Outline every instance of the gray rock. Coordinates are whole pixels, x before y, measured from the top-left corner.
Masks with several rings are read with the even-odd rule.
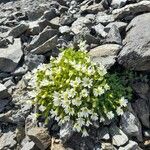
[[[12,149],[16,146],[17,142],[15,141],[15,137],[16,137],[15,133],[14,133],[10,131],[8,133],[4,133],[0,138],[0,150],[5,150]]]
[[[67,123],[62,126],[61,126],[59,134],[60,134],[60,138],[64,144],[67,140],[69,140],[71,136],[72,136],[74,132],[73,131],[73,126],[71,122],[69,122]]]
[[[104,26],[100,23],[96,25],[92,28],[96,31],[97,34],[104,38],[105,38],[107,34],[104,30]]]
[[[109,131],[107,127],[104,127],[102,128],[97,131],[98,139],[101,140],[109,140],[110,138]]]
[[[10,100],[3,99],[5,100],[0,100],[0,113],[4,111],[5,107],[7,106],[10,101]]]
[[[101,145],[101,149],[96,149],[99,150],[118,150],[110,143],[106,143],[102,142]]]
[[[27,132],[29,133],[27,133],[29,137],[37,146],[40,150],[46,150],[48,147],[49,145],[50,147],[51,139],[49,135],[47,130],[43,128],[41,128],[35,127],[37,128],[32,128]]]
[[[0,100],[6,98],[8,98],[10,96],[8,92],[6,87],[2,84],[0,82]]]
[[[139,96],[144,99],[146,99],[147,94],[149,91],[149,85],[146,83],[140,82],[136,82],[132,84],[132,89],[133,87],[134,93],[135,91],[138,95]]]
[[[139,144],[135,142],[130,140],[128,144],[127,145],[123,147],[119,147],[119,149],[117,150],[143,150],[137,145]]]
[[[144,130],[143,133],[144,137],[149,138],[150,138],[150,129],[146,129],[148,130]]]
[[[5,39],[0,39],[0,48],[4,48],[8,47],[8,43],[6,39],[4,38]]]
[[[15,39],[13,45],[9,45],[9,47],[4,49],[0,48],[1,53],[0,54],[0,70],[6,72],[10,72],[14,71],[18,64],[20,60],[23,55],[23,53],[21,49],[21,44],[20,39]]]
[[[119,30],[116,25],[113,25],[109,31],[106,37],[106,41],[105,42],[107,43],[120,44],[121,46],[122,42],[121,36]]]
[[[40,27],[38,23],[40,22],[38,21],[31,21],[33,22],[29,22],[29,28],[31,35],[38,35],[40,32]]]
[[[69,26],[61,26],[59,29],[60,33],[62,34],[69,33],[71,31]]]
[[[48,40],[52,38],[53,36],[57,35],[58,31],[53,29],[49,29],[47,26],[47,28],[43,30],[44,31],[40,33],[37,37],[32,40],[30,44],[26,49],[29,51],[30,51],[38,47],[44,43]]]
[[[35,145],[35,143],[31,141],[32,142],[26,142],[21,149],[22,150],[38,150],[38,149]]]
[[[124,6],[126,4],[127,0],[112,0],[111,5],[111,7],[115,9],[115,8],[119,8]]]
[[[130,137],[135,137],[140,141],[142,141],[142,130],[141,125],[137,117],[132,113],[128,111],[127,111],[121,116],[121,120],[120,125],[122,130]]]
[[[127,23],[123,22],[118,22],[120,21],[116,22],[118,21],[110,23],[105,27],[104,31],[105,29],[106,32],[110,32],[108,31],[113,27],[111,26],[116,25],[120,32],[120,33],[125,30],[125,29],[127,25]]]
[[[57,35],[53,37],[48,40],[44,43],[38,47],[32,50],[31,53],[34,54],[40,54],[38,55],[45,54],[47,52],[48,52],[56,48],[57,43],[57,39],[58,39]]]
[[[120,20],[124,18],[124,19],[129,16],[132,16],[130,20],[136,15],[140,13],[146,12],[150,12],[150,1],[143,1],[138,3],[126,5],[125,7],[118,9],[113,10],[112,13],[115,19],[120,19]]]
[[[96,17],[96,21],[97,23],[101,23],[105,25],[107,25],[109,23],[114,21],[114,17],[111,15],[109,15],[104,12],[99,12]]]
[[[50,20],[56,17],[57,17],[57,12],[55,8],[50,8],[50,10],[45,11],[42,17],[42,19]]]
[[[150,128],[150,109],[148,105],[148,101],[144,99],[138,99],[132,104],[134,105],[132,105],[135,112],[142,123],[145,127]]]
[[[133,70],[143,71],[150,70],[150,64],[149,66],[150,60],[150,44],[149,46],[150,40],[150,34],[149,30],[150,22],[150,13],[145,14],[141,15],[140,15],[134,18],[130,23],[127,28],[127,34],[124,41],[124,46],[122,50],[119,55],[118,62],[127,68],[129,68]]]
[[[60,26],[60,18],[58,17],[53,18],[50,22],[50,26],[55,29],[58,29]]]
[[[17,37],[21,36],[21,34],[25,32],[29,27],[30,26],[24,23],[22,23],[12,29],[9,33],[9,34],[7,35],[12,36],[15,38],[19,38]]]
[[[72,25],[71,29],[73,33],[77,34],[81,33],[83,28],[91,25],[92,22],[93,21],[86,17],[81,17],[79,18],[75,21],[74,22]]]
[[[121,146],[127,143],[128,142],[128,138],[123,132],[123,131],[116,126],[114,125],[112,125],[109,129],[110,133],[112,137],[112,144],[119,147],[120,146]]]
[[[120,45],[116,44],[105,44],[100,46],[99,46],[90,50],[89,54],[91,58],[94,62],[102,64],[108,69],[113,65],[114,65],[116,61],[116,57],[118,53],[121,49],[122,47]]]
[[[67,15],[65,15],[60,18],[60,24],[64,26],[65,25],[70,26],[76,19],[73,15],[69,14]]]
[[[45,58],[43,55],[38,55],[30,54],[26,56],[25,57],[25,63],[28,67],[28,68],[30,71],[34,69],[35,68],[37,68],[37,66],[44,62]]]

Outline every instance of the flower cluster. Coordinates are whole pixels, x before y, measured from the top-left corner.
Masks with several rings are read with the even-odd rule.
[[[73,129],[78,132],[82,132],[83,136],[87,136],[88,134],[87,127],[93,124],[94,121],[98,121],[102,122],[108,119],[113,119],[117,115],[123,115],[123,108],[127,106],[127,100],[123,97],[122,93],[126,94],[121,91],[118,95],[117,93],[119,90],[117,89],[113,90],[114,87],[110,84],[111,80],[107,80],[107,71],[102,65],[98,65],[92,62],[89,57],[85,51],[76,51],[70,48],[64,51],[56,58],[51,58],[51,62],[45,66],[45,64],[38,67],[36,71],[34,71],[36,78],[36,83],[35,88],[36,86],[35,92],[36,91],[35,99],[38,104],[45,107],[44,113],[46,117],[50,116],[56,120],[61,125],[69,121],[73,121]]]

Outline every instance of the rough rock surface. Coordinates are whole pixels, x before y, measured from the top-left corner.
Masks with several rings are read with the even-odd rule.
[[[146,71],[150,70],[150,64],[149,66],[150,60],[149,62],[150,56],[150,44],[149,46],[150,40],[150,34],[149,30],[150,22],[150,13],[146,13],[148,14],[145,14],[135,17],[128,26],[126,30],[127,30],[127,34],[125,39],[124,42],[124,46],[122,50],[119,55],[119,63],[123,65],[128,68],[135,70],[141,71],[148,70]]]

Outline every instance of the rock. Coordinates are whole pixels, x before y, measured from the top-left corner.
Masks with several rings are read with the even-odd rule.
[[[119,44],[120,44],[121,46],[122,42],[121,36],[119,30],[116,25],[113,25],[109,31],[106,38],[106,42],[105,40],[106,43]]]
[[[115,65],[116,59],[116,57],[118,53],[121,49],[121,46],[116,44],[105,44],[100,46],[99,46],[90,50],[89,54],[91,58],[94,62],[103,64],[108,70],[114,63]]]
[[[124,43],[124,46],[118,57],[118,62],[127,68],[134,70],[141,71],[146,71],[150,70],[150,64],[149,66],[150,60],[149,62],[150,54],[150,34],[149,30],[150,22],[150,13],[148,13],[146,14],[140,15],[134,18],[130,23],[127,28],[127,33],[123,45]]]
[[[143,131],[144,137],[149,138],[150,138],[150,128],[149,130],[145,130]]]
[[[8,47],[8,43],[6,39],[0,39],[0,48],[7,48]]]
[[[104,141],[101,145],[101,149],[100,150],[102,149],[103,150],[118,150],[110,143],[104,143]],[[96,149],[98,150],[100,149]]]
[[[35,127],[37,128],[32,128],[27,132],[29,133],[27,133],[30,139],[37,145],[40,150],[46,150],[48,147],[49,145],[50,147],[51,139],[49,135],[47,130],[43,128]]]
[[[119,147],[120,146],[121,146],[127,143],[128,142],[128,138],[123,132],[123,131],[116,126],[112,125],[114,126],[111,126],[109,130],[110,130],[110,133],[112,137],[112,144]]]
[[[33,22],[29,22],[29,28],[31,35],[38,35],[40,32],[40,27],[38,23],[40,22],[38,21],[31,21]]]
[[[87,1],[89,2],[85,4],[81,4],[82,6],[80,8],[81,13],[85,14],[84,13],[84,12],[93,14],[97,14],[99,12],[104,11],[104,7],[103,7],[102,3],[100,3],[96,4],[96,3],[92,5],[89,5],[91,1]]]
[[[16,147],[17,142],[15,140],[16,135],[12,132],[10,130],[8,133],[4,133],[0,138],[0,150],[3,150],[14,149],[15,145]]]
[[[101,23],[105,25],[107,25],[109,23],[114,21],[114,17],[112,15],[108,15],[104,12],[99,12],[96,17],[96,21],[97,23]]]
[[[42,19],[50,20],[56,17],[57,17],[57,12],[55,8],[50,8],[50,10],[45,11],[42,17]]]
[[[132,84],[132,89],[133,87],[134,93],[135,91],[138,95],[139,96],[144,99],[146,99],[147,94],[149,91],[149,85],[147,83],[141,82],[136,82]]]
[[[73,23],[71,29],[73,33],[77,34],[81,33],[82,29],[85,27],[90,26],[92,22],[91,21],[89,18],[85,17],[81,17],[79,18],[75,21]]]
[[[64,26],[65,25],[70,26],[76,19],[73,15],[69,14],[67,15],[65,15],[60,18],[60,24]]]
[[[57,35],[58,31],[53,29],[49,29],[47,26],[47,28],[42,31],[44,32],[42,32],[36,37],[32,40],[30,44],[26,49],[29,51],[30,51],[40,46],[48,40],[52,38],[53,36]]]
[[[105,57],[110,56],[117,55],[120,50],[121,50],[121,46],[117,44],[105,44],[100,46],[99,46],[95,48],[91,49],[89,53],[91,57]]]
[[[118,27],[116,28],[118,28],[120,33],[125,30],[125,29],[127,25],[127,23],[123,22],[118,22],[120,21],[116,22],[118,21],[110,23],[105,27],[104,31],[105,29],[106,32],[110,32],[109,31],[112,27],[114,25]]]
[[[59,29],[60,33],[63,34],[69,33],[71,31],[69,26],[61,26]]]
[[[115,20],[117,19],[121,19],[119,20],[124,19],[127,17],[131,16],[130,19],[131,20],[134,16],[139,14],[142,13],[146,12],[150,12],[150,1],[143,1],[138,3],[126,5],[125,7],[118,9],[113,10],[112,13],[115,19]]]
[[[142,150],[138,145],[136,142],[130,140],[128,144],[127,145],[123,147],[119,147],[119,149],[117,150]]]
[[[104,128],[100,129],[97,131],[99,141],[100,140],[109,140],[110,138],[109,131],[107,127],[102,127]]]
[[[21,36],[21,34],[23,34],[29,27],[30,26],[24,23],[22,23],[12,29],[9,33],[9,34],[7,35],[12,36],[15,38],[19,38],[17,37]]]
[[[133,106],[135,112],[142,123],[145,127],[150,128],[150,109],[148,105],[148,101],[144,99],[138,99],[133,103],[132,107]]]
[[[112,0],[111,5],[111,7],[115,9],[118,8],[123,7],[126,3],[128,0]]]
[[[65,125],[61,126],[60,131],[60,138],[64,144],[67,140],[71,139],[70,138],[73,134],[73,126],[71,122],[66,123]]]
[[[9,104],[10,100],[5,100],[7,99],[2,100],[1,98],[0,103],[0,113],[4,111],[5,107]]]
[[[8,93],[7,89],[4,85],[0,83],[0,100],[6,98],[10,97],[9,93]]]
[[[45,54],[47,52],[48,52],[56,48],[57,43],[57,39],[58,39],[57,35],[53,37],[38,47],[32,50],[31,53],[34,54],[40,54],[38,55]]]
[[[30,54],[26,56],[25,57],[25,63],[28,67],[28,68],[30,71],[34,69],[34,68],[38,68],[36,67],[38,66],[42,63],[44,63],[45,57],[42,55],[38,55]]]
[[[104,38],[105,38],[107,34],[104,30],[104,26],[100,23],[96,25],[93,27],[93,28],[98,35]]]
[[[53,18],[50,22],[50,26],[55,29],[58,29],[60,26],[60,18],[58,17]]]
[[[29,142],[25,143],[21,149],[22,150],[38,150],[38,149],[35,145],[35,143],[31,141],[32,142]]]
[[[130,137],[135,137],[140,141],[142,141],[142,130],[141,125],[137,117],[132,113],[128,111],[126,111],[121,117],[120,125],[122,130]]]
[[[8,48],[2,49],[1,47],[0,49],[1,53],[0,54],[0,70],[6,72],[11,72],[15,70],[19,62],[23,55],[23,53],[21,49],[21,44],[20,39],[15,39],[13,45],[9,45]]]

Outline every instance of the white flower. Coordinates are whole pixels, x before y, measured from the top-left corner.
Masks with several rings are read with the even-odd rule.
[[[67,89],[66,91],[62,93],[62,98],[65,100],[63,101],[67,101],[69,97],[69,93]]]
[[[48,76],[52,76],[52,71],[48,69],[45,71],[45,75]]]
[[[47,67],[46,64],[42,64],[42,62],[39,66],[38,64],[37,70],[44,71],[48,68]]]
[[[89,135],[86,129],[84,128],[82,132],[82,137],[85,137],[89,136]]]
[[[76,106],[80,106],[82,103],[81,99],[77,98],[73,98],[75,99],[72,99],[72,104]]]
[[[104,88],[106,91],[111,89],[110,88],[110,87],[107,83],[106,85],[105,83]]]
[[[87,127],[92,124],[89,119],[88,121],[87,119],[86,124]]]
[[[128,102],[128,100],[123,97],[121,97],[120,101],[119,99],[120,104],[122,107],[126,107]]]
[[[105,76],[103,75],[107,74],[107,72],[105,68],[102,64],[100,64],[98,69],[98,73],[102,76]]]
[[[75,89],[71,89],[68,93],[68,97],[71,98],[75,97],[76,93]]]
[[[88,75],[93,75],[95,72],[94,68],[92,67],[88,67],[87,72]]]
[[[56,116],[57,116],[57,111],[52,109],[51,109],[50,113],[52,118]]]
[[[77,65],[76,64],[76,61],[74,59],[73,61],[69,61],[69,63],[73,66]]]
[[[58,92],[55,91],[53,95],[53,98],[54,106],[60,106],[61,104],[61,100]]]
[[[118,115],[123,115],[123,111],[119,106],[116,111]]]
[[[85,120],[82,118],[77,118],[77,124],[78,124],[82,127],[84,124],[85,126]]]
[[[83,89],[81,92],[81,96],[84,97],[88,97],[88,93],[89,94],[87,90],[88,89]]]
[[[81,79],[77,77],[76,77],[74,81],[72,80],[70,81],[70,85],[73,87],[78,87],[81,82]]]
[[[84,77],[82,81],[84,87],[92,88],[90,87],[92,87],[92,83],[93,83],[92,79],[85,77]]]
[[[97,113],[92,113],[91,118],[94,122],[95,121],[98,120],[98,116]]]
[[[34,98],[36,97],[37,93],[37,92],[33,90],[33,91],[28,92],[29,97]]]
[[[95,97],[99,96],[103,94],[104,94],[104,90],[100,85],[98,88],[93,90],[93,93]]]
[[[114,115],[112,111],[111,111],[106,114],[108,118],[109,119],[113,119],[114,117]]]
[[[46,79],[45,79],[41,81],[40,85],[41,87],[46,86],[50,85],[49,84],[49,81]]]
[[[73,127],[73,130],[79,132],[81,131],[81,126],[77,123],[75,123]]]
[[[100,122],[104,122],[105,120],[105,118],[104,117],[100,117]]]
[[[81,71],[84,73],[88,72],[87,71],[87,69],[85,65],[81,65]]]
[[[80,71],[82,69],[81,64],[77,64],[73,66],[77,71]]]
[[[82,109],[81,107],[81,112],[78,113],[78,117],[88,117],[91,112],[88,108],[84,107]]]

